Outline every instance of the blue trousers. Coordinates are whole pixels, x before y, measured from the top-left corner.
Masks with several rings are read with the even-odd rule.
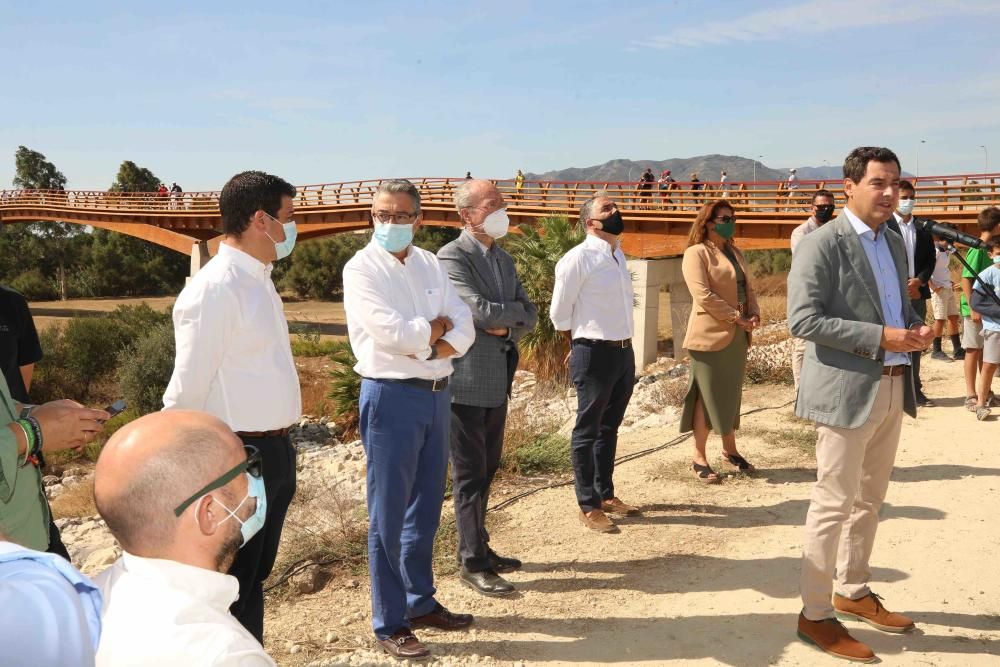
[[[409,626],[408,618],[430,613],[436,606],[432,564],[434,542],[443,503],[449,446],[450,415],[450,393],[448,389],[437,392],[398,383],[363,379],[360,397],[360,431],[367,458],[367,496],[369,516],[369,568],[371,588],[373,631],[382,640]]]

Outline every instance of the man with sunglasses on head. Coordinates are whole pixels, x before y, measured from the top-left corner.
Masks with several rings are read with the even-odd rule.
[[[811,215],[807,220],[792,231],[790,241],[791,252],[794,258],[796,248],[803,238],[818,229],[833,218],[835,207],[835,197],[831,191],[824,189],[820,189],[813,194]],[[792,364],[794,387],[797,391],[806,345],[805,339],[792,337]]]
[[[620,247],[620,236],[625,228],[616,203],[603,192],[582,204],[578,223],[587,230],[585,240],[567,252],[555,266],[555,279],[549,315],[555,329],[563,335],[571,350],[566,359],[577,394],[577,413],[571,443],[579,521],[588,529],[604,533],[618,533],[618,528],[607,515],[628,516],[640,514],[639,509],[617,498],[612,478],[619,428],[633,392],[635,380],[635,361],[631,343],[633,332],[633,292],[631,275]]]
[[[434,539],[439,524],[444,492],[450,434],[450,382],[452,358],[462,356],[476,340],[472,315],[456,291],[438,257],[411,244],[421,224],[419,191],[407,180],[387,180],[379,184],[372,203],[373,239],[346,264],[343,274],[345,312],[351,346],[358,360],[355,370],[362,378],[360,401],[360,431],[367,458],[367,495],[369,518],[369,565],[373,611],[372,623],[379,647],[396,658],[420,659],[429,656],[429,650],[411,631],[415,626],[454,630],[470,626],[472,615],[451,613],[436,600],[432,564]]]
[[[165,408],[205,411],[226,423],[246,443],[259,449],[268,497],[268,511],[264,527],[238,555],[230,571],[240,582],[240,594],[232,610],[235,617],[259,640],[263,638],[264,605],[262,583],[270,574],[276,557],[286,511],[294,495],[296,483],[296,456],[287,431],[301,416],[300,387],[290,347],[288,328],[281,301],[270,275],[275,261],[290,255],[296,239],[296,224],[291,221],[295,188],[278,177],[254,170],[235,175],[224,187],[219,198],[224,238],[217,254],[191,280],[179,296],[173,311],[176,345],[176,365],[163,399]]]
[[[455,371],[452,377],[451,438],[452,485],[459,542],[458,549],[461,582],[484,596],[498,596],[514,593],[514,586],[498,574],[518,570],[522,564],[519,559],[500,556],[490,547],[485,518],[491,483],[500,464],[509,396],[519,359],[517,342],[537,324],[537,308],[530,300],[517,276],[513,258],[495,242],[508,233],[509,223],[504,196],[491,181],[474,180],[461,183],[454,191],[455,206],[464,224],[462,235],[439,250],[438,257],[446,268],[459,295],[471,309],[475,328],[475,342],[465,355],[454,362]]]
[[[95,469],[94,494],[97,510],[124,551],[120,559],[95,579],[105,600],[102,618],[103,629],[97,655],[97,667],[143,667],[205,666],[274,667],[259,641],[230,613],[230,607],[238,596],[239,582],[227,573],[238,553],[249,545],[264,525],[267,503],[259,451],[244,444],[222,421],[202,412],[177,410],[148,414],[117,431],[104,447]]]

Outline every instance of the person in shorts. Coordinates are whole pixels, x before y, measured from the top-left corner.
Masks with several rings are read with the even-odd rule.
[[[975,312],[980,313],[982,324],[982,337],[983,341],[982,356],[983,361],[978,386],[976,409],[976,419],[982,421],[990,415],[990,406],[992,393],[991,388],[993,377],[1000,363],[1000,305],[994,301],[994,295],[1000,294],[1000,235],[996,235],[992,237],[993,246],[983,252],[988,253],[991,264],[980,273],[971,300]]]
[[[959,334],[960,328],[959,311],[950,269],[951,255],[956,251],[943,238],[935,236],[934,239],[936,255],[934,268],[928,284],[931,291],[931,307],[934,319],[934,335],[932,359],[949,362],[964,359],[965,353],[962,347]],[[950,357],[942,351],[942,337],[946,322],[949,326],[949,331],[954,357]]]
[[[964,363],[964,371],[966,383],[966,408],[972,412],[976,412],[977,398],[977,387],[976,383],[977,373],[982,361],[983,338],[981,334],[982,326],[982,319],[980,314],[970,308],[970,304],[975,280],[979,273],[993,264],[986,250],[971,248],[966,255],[966,261],[972,269],[963,268],[961,279],[963,293],[960,302],[960,313],[963,318],[962,346],[966,351]],[[1000,208],[990,207],[980,211],[977,221],[981,241],[990,241],[995,231],[1000,225]]]

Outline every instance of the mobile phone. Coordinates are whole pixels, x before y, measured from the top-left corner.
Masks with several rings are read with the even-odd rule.
[[[125,410],[127,406],[124,399],[120,399],[103,409],[112,417],[116,416]]]

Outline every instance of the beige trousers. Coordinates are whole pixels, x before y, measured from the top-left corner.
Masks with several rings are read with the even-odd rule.
[[[887,490],[900,435],[903,412],[903,391],[906,375],[882,377],[870,417],[857,429],[844,429],[821,425],[817,425],[817,481],[813,489],[805,527],[805,539],[800,586],[804,617],[815,621],[834,617],[832,598],[834,577],[838,594],[853,599],[868,595],[870,575],[869,562],[878,525],[878,514]]]
[[[799,382],[806,346],[806,340],[792,337],[792,366],[794,385],[794,389],[798,391]]]

